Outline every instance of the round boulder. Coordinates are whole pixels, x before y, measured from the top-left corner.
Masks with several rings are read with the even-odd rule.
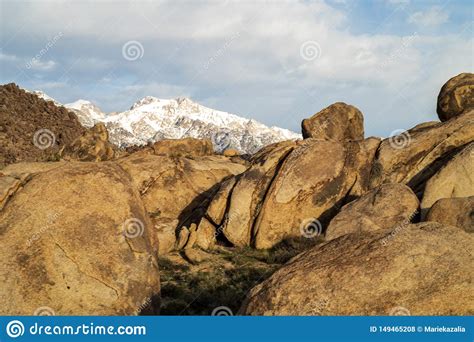
[[[364,138],[363,114],[355,107],[341,102],[337,102],[315,114],[310,118],[302,120],[302,130],[303,138],[313,138],[327,140],[343,141],[352,140],[363,140]]]
[[[437,112],[441,121],[446,121],[461,114],[465,111],[474,108],[474,74],[470,73],[462,73],[447,81],[442,87],[438,96],[437,107]]]

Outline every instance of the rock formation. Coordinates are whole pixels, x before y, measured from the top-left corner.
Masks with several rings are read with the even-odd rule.
[[[360,140],[364,139],[364,134],[363,115],[356,107],[339,102],[329,106],[311,117],[302,121],[302,130],[303,138],[314,138],[318,139],[339,141],[354,140]]]
[[[417,198],[410,188],[402,184],[394,183],[396,184],[384,184],[344,206],[341,210],[331,221],[327,229],[325,236],[327,240],[331,240],[343,235],[359,232],[372,231],[387,229],[408,224],[418,211],[419,202]]]
[[[474,74],[470,73],[462,73],[447,81],[445,85],[442,87],[438,97],[437,112],[441,121],[446,121],[455,117],[469,110],[474,109]]]
[[[431,207],[426,216],[425,220],[437,222],[448,225],[456,226],[470,233],[474,233],[474,195],[469,197],[443,198],[435,202]]]
[[[39,307],[50,307],[57,315],[128,315],[137,314],[139,309],[136,303],[148,301],[159,295],[159,276],[156,258],[150,240],[152,226],[137,191],[133,186],[128,175],[118,165],[107,163],[68,163],[59,167],[34,174],[17,190],[0,212],[0,243],[2,247],[2,261],[0,265],[0,277],[2,281],[0,288],[0,311],[2,315],[32,315]],[[28,163],[23,170],[28,174]]]
[[[471,287],[474,277],[472,247],[474,243],[474,236],[458,228],[434,223],[423,223],[408,226],[394,232],[383,231],[349,234],[300,254],[262,283],[252,290],[241,312],[248,315],[389,315],[400,307],[413,315],[471,315],[474,311],[474,294]]]

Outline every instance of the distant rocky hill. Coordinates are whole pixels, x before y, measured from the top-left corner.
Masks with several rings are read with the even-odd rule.
[[[72,142],[86,131],[74,114],[65,108],[56,106],[53,102],[45,100],[36,95],[25,91],[14,84],[0,85],[0,166],[23,161],[40,161],[56,159],[59,152],[62,147]]]

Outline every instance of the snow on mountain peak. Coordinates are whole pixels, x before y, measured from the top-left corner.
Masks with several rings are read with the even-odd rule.
[[[186,97],[180,97],[173,99],[162,99],[151,96],[147,96],[134,103],[127,111],[106,114],[98,107],[90,101],[82,99],[63,105],[76,114],[81,124],[86,127],[91,127],[100,121],[105,124],[109,132],[109,141],[121,147],[142,145],[162,139],[178,139],[190,137],[201,139],[210,139],[215,143],[218,153],[227,148],[232,148],[244,153],[254,153],[266,145],[284,140],[301,139],[301,135],[285,129],[276,127],[269,127],[253,119],[248,119],[229,113],[206,107]],[[40,91],[34,91],[36,95],[61,106],[62,105]],[[216,144],[216,136],[226,136],[226,144]]]

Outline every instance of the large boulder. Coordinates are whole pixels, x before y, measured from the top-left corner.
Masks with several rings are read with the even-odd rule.
[[[474,140],[474,109],[445,122],[426,125],[419,125],[397,136],[383,140],[377,152],[377,157],[372,168],[371,185],[372,189],[383,183],[402,183],[411,187],[417,194],[421,195],[426,181],[432,176],[454,155],[466,145]]]
[[[406,314],[419,315],[471,315],[474,311],[474,293],[471,288],[474,278],[472,247],[474,243],[474,236],[458,228],[434,223],[422,223],[408,226],[395,232],[383,231],[347,235],[311,249],[297,256],[267,279],[252,290],[242,308],[241,312],[248,315],[387,315],[401,311]]]
[[[60,150],[59,154],[61,158],[68,160],[93,161],[102,161],[111,160],[115,158],[116,148],[109,141],[109,135],[106,127],[103,123],[99,123],[85,132],[70,144],[65,146]]]
[[[363,114],[355,107],[341,102],[337,102],[315,114],[310,118],[302,121],[302,130],[303,138],[314,138],[326,140],[344,141],[349,140],[360,140],[364,139],[364,135]]]
[[[431,206],[438,200],[442,198],[459,197],[465,197],[474,196],[474,143],[471,143],[438,171],[426,184],[421,205],[422,218],[424,217]]]
[[[474,109],[474,74],[470,73],[462,73],[447,81],[442,87],[438,96],[437,111],[439,117],[441,121],[446,121],[455,117],[468,110]]]
[[[419,202],[416,196],[408,186],[396,183],[394,184],[385,184],[369,192],[358,199],[344,206],[341,210],[331,221],[326,231],[325,236],[327,240],[331,240],[343,235],[358,232],[372,231],[386,229],[409,224],[411,220],[417,211]]]
[[[433,204],[426,216],[426,221],[433,221],[445,224],[459,227],[470,233],[474,233],[474,195],[469,197],[444,198],[437,201]]]
[[[244,173],[239,178],[232,190],[231,196],[228,201],[227,210],[227,215],[223,224],[222,229],[224,235],[233,245],[238,247],[249,246],[255,232],[252,231],[254,222],[259,213],[260,207],[271,183],[279,169],[283,161],[297,144],[292,141],[285,141],[283,142],[274,144],[261,151],[252,158],[252,166]]]
[[[305,139],[286,157],[273,180],[266,194],[260,210],[254,224],[255,247],[260,249],[269,248],[288,238],[307,236],[307,227],[314,227],[321,233],[324,225],[334,216],[356,187],[361,192],[366,182],[361,175],[360,171],[372,162],[372,158],[378,145],[378,139],[371,139],[342,143],[332,141],[311,139]]]
[[[59,315],[129,315],[139,313],[142,303],[151,303],[160,291],[159,276],[155,253],[150,242],[151,223],[138,193],[134,188],[128,175],[116,164],[108,162],[101,163],[71,162],[32,174],[13,195],[0,212],[0,240],[1,250],[0,273],[0,314],[5,315],[31,315],[39,308],[49,308]]]

